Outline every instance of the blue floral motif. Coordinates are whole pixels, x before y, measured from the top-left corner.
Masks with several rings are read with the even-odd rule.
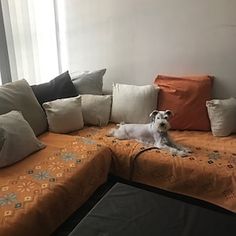
[[[86,144],[92,145],[97,144],[95,141],[87,138],[81,137],[81,140]]]
[[[14,193],[11,193],[7,194],[0,198],[0,206],[3,206],[8,204],[9,205],[17,201],[16,194]]]
[[[221,158],[220,153],[215,151],[211,153],[208,155],[208,156],[210,160],[215,160],[215,161]]]
[[[70,152],[66,152],[62,154],[61,159],[67,162],[67,161],[71,161],[75,160],[77,156],[76,155],[76,154]]]
[[[35,179],[36,178],[38,180],[45,180],[51,177],[47,171],[41,171],[39,172],[38,172],[33,175]]]

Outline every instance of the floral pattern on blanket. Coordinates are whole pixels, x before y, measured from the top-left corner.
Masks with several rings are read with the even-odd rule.
[[[38,161],[33,161],[34,165],[20,172],[16,178],[12,179],[5,178],[6,182],[1,177],[0,186],[0,223],[3,222],[5,217],[13,216],[16,212],[24,208],[27,204],[32,203],[37,200],[40,196],[49,191],[53,191],[56,186],[61,184],[75,172],[81,166],[90,160],[98,151],[102,151],[102,146],[94,141],[83,137],[73,137],[73,141],[68,144],[63,148],[59,148],[58,150],[51,153],[45,158],[42,161],[39,157]]]

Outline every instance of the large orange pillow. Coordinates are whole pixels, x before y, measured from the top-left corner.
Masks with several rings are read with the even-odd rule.
[[[212,95],[213,77],[205,75],[206,76],[196,76],[176,77],[170,76],[158,75],[154,82],[156,84],[160,87],[160,90],[158,98],[158,110],[166,110],[168,109],[173,111],[174,115],[170,121],[172,129],[183,130],[199,130],[206,131],[210,130],[210,122],[208,116],[206,105],[206,101],[212,99]]]

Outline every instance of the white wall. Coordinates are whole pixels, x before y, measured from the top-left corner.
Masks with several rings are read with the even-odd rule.
[[[104,82],[105,89],[111,89],[112,82],[121,82],[140,85],[145,84],[150,84],[158,73],[179,75],[194,74],[210,74],[216,76],[214,92],[216,96],[221,98],[236,95],[236,0],[231,0],[58,0],[64,4],[64,11],[66,22],[63,32],[67,35],[65,45],[69,55],[64,55],[68,62],[63,67],[68,67],[71,71],[80,70],[91,70],[106,67],[107,71]]]

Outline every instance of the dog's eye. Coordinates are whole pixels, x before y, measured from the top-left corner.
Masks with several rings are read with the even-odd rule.
[[[168,116],[164,116],[164,119],[168,119]]]

